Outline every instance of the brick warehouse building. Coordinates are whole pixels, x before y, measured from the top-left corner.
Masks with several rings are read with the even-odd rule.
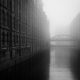
[[[0,77],[4,80],[4,79],[13,80],[17,79],[26,80],[26,79],[29,80],[33,79],[42,80],[47,80],[49,76],[49,49],[50,51],[49,42],[49,24],[47,19],[43,11],[42,10],[42,2],[41,4],[40,0],[0,0]]]

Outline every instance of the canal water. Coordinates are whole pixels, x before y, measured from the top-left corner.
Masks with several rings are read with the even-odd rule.
[[[69,45],[65,43],[65,44],[61,42],[61,43],[60,42],[57,43],[57,46],[56,45],[55,42],[53,42],[54,44],[51,45],[51,52],[50,52],[50,80],[74,80],[71,71],[70,71],[70,57],[71,55],[70,55],[70,49],[71,49],[71,47],[70,44]],[[60,44],[58,45],[58,43]],[[70,43],[70,42],[69,42]]]

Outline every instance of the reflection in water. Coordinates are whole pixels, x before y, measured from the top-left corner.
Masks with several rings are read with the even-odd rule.
[[[52,46],[51,49],[51,56],[50,60],[51,58],[50,71],[50,80],[73,80],[72,74],[70,70],[70,52],[71,48],[69,43],[69,45],[64,44],[63,46],[61,42],[58,47],[58,45],[56,46]],[[59,43],[59,42],[58,41],[58,43]]]

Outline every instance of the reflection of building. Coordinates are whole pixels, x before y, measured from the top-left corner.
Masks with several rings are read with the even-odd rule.
[[[24,60],[26,60],[32,57],[38,55],[35,53],[41,52],[39,51],[49,50],[49,35],[48,22],[44,13],[42,10],[41,6],[38,5],[39,2],[36,2],[36,0],[0,0],[0,71],[1,71],[8,68],[8,67],[16,65]]]

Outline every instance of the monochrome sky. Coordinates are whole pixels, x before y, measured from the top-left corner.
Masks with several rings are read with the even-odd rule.
[[[50,25],[50,33],[51,37],[57,34],[61,34],[59,33],[64,34],[69,33],[69,26],[71,22],[76,16],[78,13],[79,15],[80,9],[80,0],[42,0],[43,4],[43,9],[48,18]]]

